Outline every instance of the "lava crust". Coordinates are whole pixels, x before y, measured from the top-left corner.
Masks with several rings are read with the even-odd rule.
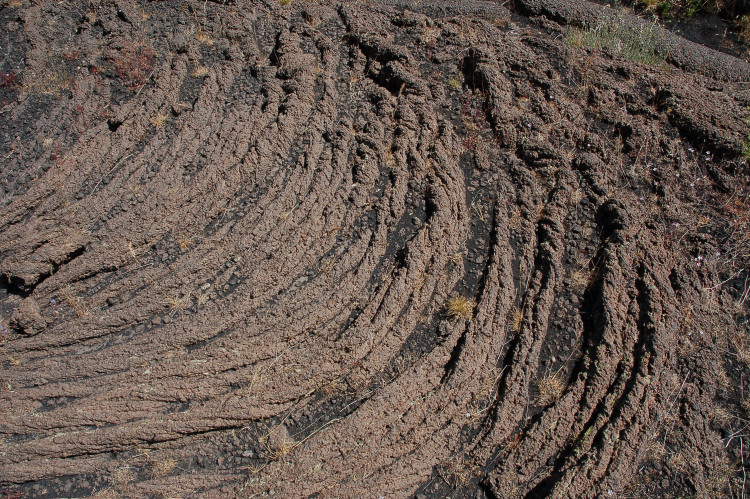
[[[519,0],[514,6],[491,2],[385,1],[361,2],[72,0],[58,3],[22,0],[1,7],[3,74],[0,90],[0,384],[0,492],[9,497],[258,497],[626,497],[736,494],[744,487],[745,378],[749,380],[748,295],[748,167],[742,145],[748,140],[749,66],[742,60],[662,34],[677,49],[659,65],[637,64],[613,52],[568,44],[571,25],[583,26],[604,9],[582,2]]]

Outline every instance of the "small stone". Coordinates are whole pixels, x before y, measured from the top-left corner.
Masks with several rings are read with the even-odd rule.
[[[184,112],[190,109],[191,107],[188,103],[182,102],[178,103],[173,104],[171,109],[173,114],[173,115],[178,116]]]
[[[172,41],[174,51],[179,54],[183,53],[187,53],[189,49],[189,44],[186,35],[183,33],[179,32],[174,34]]]
[[[20,304],[18,308],[14,312],[11,318],[11,326],[17,329],[21,332],[28,335],[35,335],[41,332],[47,326],[47,322],[41,314],[40,308],[35,299],[31,297],[26,297]]]

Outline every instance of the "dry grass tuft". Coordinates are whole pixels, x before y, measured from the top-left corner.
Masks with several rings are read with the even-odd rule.
[[[136,479],[136,475],[133,469],[129,466],[125,466],[116,469],[112,472],[109,481],[114,485],[121,485],[126,484]]]
[[[474,308],[476,304],[473,299],[458,295],[449,299],[446,308],[447,317],[456,319],[461,318],[469,318],[472,316]]]
[[[541,379],[537,382],[538,394],[536,403],[541,406],[546,406],[558,400],[562,394],[566,386],[556,373],[555,375],[548,376]]]
[[[169,299],[169,305],[171,310],[170,317],[174,317],[174,315],[190,307],[192,300],[192,292],[188,292],[188,294],[182,297],[173,297]]]
[[[62,295],[66,302],[74,311],[77,317],[79,318],[83,317],[88,314],[88,310],[79,298],[75,296],[73,292],[70,288],[67,288],[62,291]]]
[[[65,60],[59,55],[50,54],[42,59],[35,68],[27,68],[24,72],[22,82],[23,87],[30,93],[36,95],[40,95],[51,96],[59,99],[63,92],[69,90],[74,76],[68,68]]]
[[[322,390],[325,395],[330,396],[339,395],[346,392],[347,386],[345,383],[339,380],[334,380],[325,386],[324,386]]]
[[[97,491],[90,496],[93,499],[116,499],[122,497],[116,491],[110,488],[108,488]]]
[[[750,397],[746,398],[742,401],[742,407],[746,413],[746,414],[750,414]]]
[[[162,113],[159,113],[151,119],[151,125],[155,127],[155,128],[159,128],[163,126],[165,124],[168,117],[167,115]]]
[[[736,349],[736,356],[739,361],[748,366],[750,366],[750,345],[747,344],[747,340],[738,336],[732,340],[733,343]]]
[[[570,205],[575,206],[576,206],[581,203],[581,202],[584,198],[584,192],[577,188],[570,192],[568,201]]]
[[[724,208],[728,220],[726,241],[729,245],[725,253],[726,258],[739,264],[746,266],[750,261],[750,201],[746,199],[733,199],[724,203]],[[750,153],[750,142],[748,145],[748,153]],[[746,293],[742,299],[747,299]]]
[[[472,475],[472,470],[468,463],[463,456],[453,456],[439,471],[441,478],[447,483],[454,487],[464,485],[468,482]]]
[[[582,291],[586,289],[590,283],[591,279],[591,272],[586,269],[576,269],[571,271],[569,276],[572,288],[577,291]]]
[[[286,455],[293,450],[296,444],[294,440],[289,434],[287,430],[283,425],[275,428],[268,434],[263,437],[259,440],[265,449],[264,457],[271,461],[276,461]]]
[[[192,76],[197,78],[201,78],[205,77],[208,73],[208,69],[206,66],[202,66],[198,65],[194,70],[193,69]]]
[[[683,452],[679,451],[672,454],[668,460],[668,465],[677,473],[683,474],[687,472],[689,468],[689,464]]]
[[[661,440],[657,438],[650,441],[646,449],[646,458],[654,461],[659,463],[663,459],[667,452]]]
[[[521,331],[523,320],[523,310],[521,307],[517,306],[512,309],[510,317],[510,322],[509,322],[512,331],[519,332]]]
[[[442,33],[442,29],[438,27],[434,26],[424,26],[419,36],[419,40],[421,44],[428,46],[435,43]]]
[[[178,243],[179,249],[184,252],[191,248],[193,244],[193,241],[191,237],[185,235],[181,235],[183,236],[178,237],[177,241]]]
[[[569,45],[577,47],[586,47],[596,49],[607,49],[631,61],[653,65],[664,65],[667,54],[663,46],[657,23],[647,27],[636,27],[623,22],[619,15],[607,18],[603,18],[593,25],[588,26],[583,29],[577,28],[568,28],[565,33],[565,39]]]
[[[711,470],[705,481],[704,488],[698,493],[697,497],[708,499],[718,499],[726,497],[727,489],[732,487],[732,476],[734,471],[730,465],[726,462],[720,462],[718,466]],[[739,483],[735,484],[738,491],[742,484],[742,480],[738,478]]]
[[[176,466],[176,461],[172,458],[168,458],[153,462],[151,466],[151,473],[152,477],[157,478],[165,476],[169,474],[173,471]]]
[[[521,209],[517,208],[513,210],[513,211],[508,222],[508,227],[514,231],[518,231],[522,226],[523,219]]]
[[[459,252],[452,254],[448,259],[448,261],[452,264],[456,266],[459,266],[463,261],[463,254],[460,252]]]
[[[725,425],[731,422],[735,418],[726,408],[719,406],[715,406],[712,410],[708,415],[710,420],[718,424]]]
[[[208,46],[212,46],[214,44],[214,40],[206,33],[201,29],[199,29],[197,33],[196,38],[199,43],[204,44]]]

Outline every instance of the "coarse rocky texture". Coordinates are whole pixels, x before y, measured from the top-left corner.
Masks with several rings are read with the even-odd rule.
[[[0,494],[32,497],[306,497],[615,497],[739,495],[744,486],[748,362],[748,166],[743,156],[749,100],[746,63],[705,50],[699,66],[644,66],[612,54],[566,45],[560,22],[583,23],[570,8],[550,21],[548,0],[521,0],[513,12],[491,2],[249,2],[6,1],[1,12],[4,83],[0,88],[0,314]]]

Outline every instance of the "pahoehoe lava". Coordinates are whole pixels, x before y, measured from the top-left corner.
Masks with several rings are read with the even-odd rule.
[[[65,2],[7,2],[0,10],[6,73],[22,62],[16,81],[0,87],[0,327],[0,492],[38,497],[84,496],[109,497],[434,497],[610,497],[726,493],[744,482],[744,381],[747,377],[748,167],[743,155],[750,95],[745,61],[686,45],[660,67],[565,43],[566,23],[575,23],[575,8],[562,2],[519,0],[513,6],[483,1],[304,2],[73,0]]]

